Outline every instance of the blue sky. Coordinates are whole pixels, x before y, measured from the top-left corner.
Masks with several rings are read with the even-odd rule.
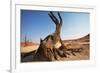
[[[26,36],[28,40],[33,40],[31,41],[39,43],[40,39],[40,38],[44,38],[48,35],[53,33],[55,29],[55,25],[53,21],[52,21],[48,15],[48,11],[43,11],[27,10],[21,10],[21,40],[22,42],[25,38],[25,36]],[[63,40],[68,39],[73,39],[81,37],[89,33],[89,13],[72,12],[71,12],[60,12],[61,18],[62,16],[63,23],[61,31],[61,37]],[[55,12],[54,13],[57,17],[57,13]]]

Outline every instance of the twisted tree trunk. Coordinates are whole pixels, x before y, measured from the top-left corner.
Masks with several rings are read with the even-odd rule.
[[[49,35],[43,40],[41,38],[40,43],[40,45],[35,55],[34,56],[34,60],[39,61],[47,61],[58,60],[60,56],[61,57],[67,57],[66,53],[67,54],[70,55],[61,49],[63,49],[66,48],[63,43],[61,39],[60,35],[62,24],[62,19],[59,12],[57,13],[59,18],[59,19],[51,12],[48,13],[48,14],[52,21],[55,23],[56,27],[55,32],[53,34]]]

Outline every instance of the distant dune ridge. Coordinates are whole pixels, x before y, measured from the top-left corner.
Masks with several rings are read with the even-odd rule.
[[[90,39],[90,34],[88,34],[84,36],[77,39],[71,40],[65,40],[63,41],[67,48],[84,48],[82,47],[87,46],[89,49]]]
[[[88,34],[84,36],[77,39],[67,40],[63,40],[63,42],[74,41],[87,42],[91,41],[90,40],[90,34]]]

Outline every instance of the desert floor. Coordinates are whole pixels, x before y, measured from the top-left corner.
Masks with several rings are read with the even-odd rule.
[[[90,46],[89,42],[85,42],[81,41],[82,42],[78,41],[68,41],[63,43],[66,45],[67,49],[76,49],[81,48],[81,52],[75,53],[75,55],[72,55],[72,54],[65,58],[61,58],[59,57],[60,58],[56,61],[68,61],[81,60],[89,60],[90,55],[90,51],[89,47],[90,49],[89,44]],[[22,47],[21,50],[21,62],[35,62],[33,60],[33,56],[35,53],[35,52],[39,46],[40,45],[35,45],[33,46]],[[32,52],[29,56],[28,53],[30,52],[32,51]],[[24,56],[25,54],[26,56]],[[26,55],[26,54],[27,54],[28,55]]]

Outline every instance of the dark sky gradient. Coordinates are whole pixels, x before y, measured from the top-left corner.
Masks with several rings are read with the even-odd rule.
[[[27,10],[21,10],[21,40],[22,42],[25,38],[26,35],[27,39],[32,40],[34,42],[39,42],[40,38],[44,38],[49,34],[53,33],[55,29],[55,25],[48,15],[48,11],[43,11]],[[61,38],[64,39],[71,39],[80,37],[89,33],[89,13],[85,13],[73,12],[60,12],[61,16],[63,20],[63,24],[61,34]],[[55,12],[54,13],[57,17],[57,13]]]

